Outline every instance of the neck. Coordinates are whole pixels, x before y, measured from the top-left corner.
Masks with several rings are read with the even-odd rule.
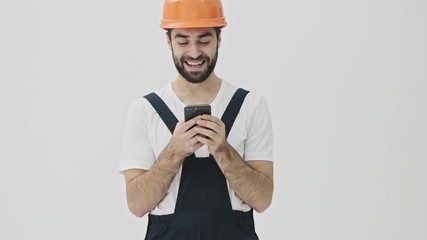
[[[190,83],[180,75],[176,80],[172,82],[172,88],[180,100],[187,105],[190,104],[211,103],[215,98],[220,88],[221,84],[221,79],[216,76],[213,72],[206,80],[200,83]]]

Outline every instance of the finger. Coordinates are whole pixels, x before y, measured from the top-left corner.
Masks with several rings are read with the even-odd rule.
[[[212,115],[206,114],[204,114],[200,116],[200,119],[203,120],[211,122],[218,124],[218,123],[222,121],[216,117]]]
[[[210,129],[202,127],[197,126],[197,127],[194,128],[194,129],[201,137],[213,139],[214,138],[218,135],[216,132]]]
[[[182,128],[185,130],[183,131],[188,131],[189,129],[195,125],[196,125],[196,123],[200,118],[200,116],[197,116],[187,121],[182,123]]]
[[[185,137],[185,138],[190,139],[194,138],[198,133],[199,135],[199,133],[196,128],[195,126],[194,128],[192,128],[188,130],[184,133]]]
[[[200,142],[198,136],[195,136],[195,137],[191,139],[188,141],[188,145],[187,145],[190,152],[193,153],[198,149],[204,145],[204,144]]]
[[[197,142],[194,146],[194,151],[192,152],[194,152],[198,149],[204,145],[205,144],[199,141],[197,141]]]
[[[208,138],[204,136],[199,135],[195,138],[197,138],[197,141],[201,143],[201,145],[205,145],[209,146],[213,143],[212,139]]]
[[[225,125],[224,124],[221,119],[217,118],[217,117],[212,115],[208,115],[204,114],[206,115],[201,115],[201,120],[209,121],[210,122],[214,123],[219,126]]]
[[[181,131],[181,133],[186,131],[187,130],[186,126],[186,122],[182,121],[180,121],[176,124],[174,132],[180,133]]]
[[[197,126],[193,128],[195,129],[194,130],[197,134],[198,135],[205,136],[203,137],[208,137],[210,131],[211,132],[213,131],[211,130],[203,127]]]
[[[205,120],[199,120],[198,122],[197,120],[197,125],[204,128],[212,130],[214,132],[219,134],[219,133],[223,132],[222,128],[223,128],[221,124],[222,123],[221,121],[217,122],[219,121],[214,122]]]

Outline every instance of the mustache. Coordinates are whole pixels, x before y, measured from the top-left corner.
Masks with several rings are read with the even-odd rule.
[[[189,60],[190,61],[205,60],[209,60],[209,57],[205,55],[201,55],[196,58],[191,57],[187,56],[185,56],[181,57],[181,61],[185,61]]]

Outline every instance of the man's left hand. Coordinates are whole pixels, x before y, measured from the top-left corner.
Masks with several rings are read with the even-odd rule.
[[[197,140],[202,143],[208,146],[209,151],[213,156],[216,153],[221,152],[228,144],[226,139],[225,124],[218,118],[214,116],[210,115],[202,115],[200,119],[196,123],[195,129],[199,134],[198,138]]]

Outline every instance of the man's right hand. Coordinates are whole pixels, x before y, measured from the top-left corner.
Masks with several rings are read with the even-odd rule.
[[[203,145],[202,143],[197,140],[196,135],[198,134],[194,128],[192,128],[201,117],[202,116],[198,116],[191,119],[186,122],[182,121],[178,122],[173,133],[170,141],[163,151],[164,157],[163,155],[162,159],[169,159],[174,162],[181,164],[184,159],[188,156],[192,154]]]

